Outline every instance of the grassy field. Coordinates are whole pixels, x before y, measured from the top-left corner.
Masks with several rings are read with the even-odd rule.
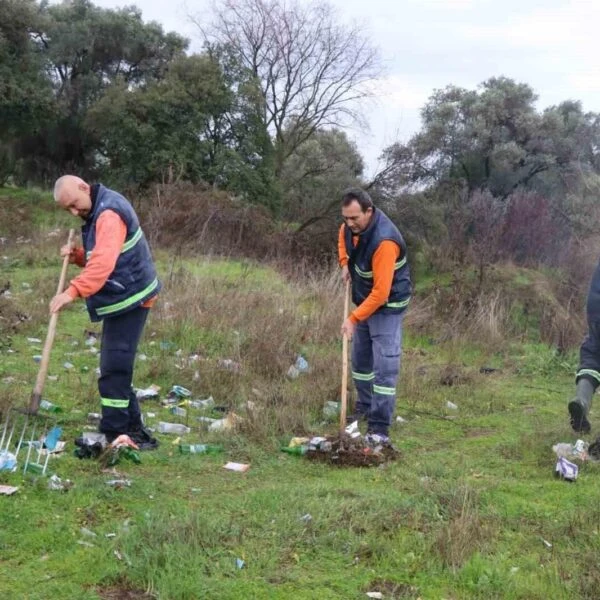
[[[373,469],[336,469],[279,452],[293,434],[335,432],[336,422],[323,422],[322,405],[339,397],[341,288],[336,274],[291,281],[268,266],[245,262],[174,258],[167,252],[157,252],[165,289],[149,320],[136,368],[135,386],[161,385],[163,395],[176,383],[190,388],[198,399],[213,395],[217,404],[235,411],[243,420],[235,433],[208,432],[197,427],[183,440],[222,443],[225,452],[214,456],[181,456],[170,435],[160,435],[160,450],[142,455],[142,465],[123,462],[115,468],[132,486],[118,489],[105,483],[117,476],[103,472],[97,462],[73,457],[73,439],[86,428],[86,413],[100,411],[95,386],[97,358],[86,344],[86,330],[99,331],[78,303],[61,314],[51,364],[44,397],[63,408],[58,418],[68,444],[64,455],[51,461],[51,472],[75,484],[66,492],[48,490],[48,478],[0,472],[0,483],[20,486],[16,495],[0,498],[0,598],[61,599],[359,599],[379,590],[385,599],[600,598],[600,465],[585,463],[574,485],[554,479],[553,443],[576,440],[568,426],[565,408],[576,363],[575,351],[562,355],[536,341],[477,344],[466,341],[443,341],[408,322],[397,412],[407,422],[394,424],[392,438],[402,454],[400,461]],[[10,281],[10,297],[0,296],[0,405],[27,403],[34,384],[41,345],[26,339],[46,337],[47,307],[60,271],[59,249],[71,221],[54,210],[47,195],[0,193],[0,290]],[[300,352],[311,364],[311,372],[289,381],[284,374]],[[147,424],[179,420],[151,399],[141,408],[156,415]],[[251,463],[245,474],[223,470],[226,461]],[[221,358],[241,363],[238,373],[218,366]],[[22,209],[22,217],[7,226],[7,215]],[[497,369],[488,375],[480,372],[482,366]]]

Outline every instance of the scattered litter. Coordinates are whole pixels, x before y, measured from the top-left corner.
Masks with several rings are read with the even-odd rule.
[[[91,423],[99,423],[102,417],[103,416],[99,413],[95,413],[91,412],[87,414],[87,421]]]
[[[305,445],[309,443],[310,439],[311,438],[305,437],[293,437],[290,441],[289,446],[287,446],[291,448]]]
[[[97,339],[93,333],[86,338],[85,344],[88,346],[92,346],[96,344],[97,343]]]
[[[451,401],[447,401],[446,406],[448,409],[453,410],[458,410],[458,406],[452,402]]]
[[[200,399],[187,401],[187,405],[192,408],[199,409],[206,409],[214,407],[215,403],[214,398],[211,396],[205,399]]]
[[[224,465],[225,469],[237,472],[246,472],[250,468],[250,464],[237,463],[233,462],[229,462]]]
[[[159,422],[158,425],[158,429],[157,429],[159,433],[166,433],[182,435],[190,433],[191,429],[183,424],[175,423],[163,422]]]
[[[236,565],[237,569],[243,569],[245,566],[245,561],[239,558],[237,558],[236,561]]]
[[[159,345],[160,349],[163,350],[170,350],[174,348],[175,348],[175,344],[169,341],[161,341]]]
[[[328,401],[324,404],[323,411],[323,417],[330,419],[337,417],[339,415],[340,407],[340,403],[335,401]]]
[[[297,378],[300,374],[304,373],[309,372],[310,369],[307,361],[300,355],[298,355],[295,363],[290,366],[287,372],[287,376],[292,379]]]
[[[97,534],[89,529],[85,527],[81,527],[80,529],[80,533],[85,536],[90,537],[97,537]]]
[[[171,442],[173,446],[174,445],[179,445],[181,442],[181,437],[177,437]]]
[[[210,424],[209,429],[211,431],[230,431],[236,427],[243,419],[236,414],[231,411],[225,418],[217,420]]]
[[[48,375],[47,378],[50,381],[56,381],[58,380],[58,376],[56,375]]]
[[[62,433],[62,428],[56,426],[50,429],[50,430],[42,440],[44,445],[48,452],[60,452],[64,447],[64,442],[61,450],[58,449],[59,440]]]
[[[312,516],[308,513],[304,515],[299,519],[305,523],[308,523],[312,521]]]
[[[179,450],[181,454],[214,454],[219,453],[223,451],[223,447],[218,445],[204,444],[179,444]]]
[[[67,361],[68,362],[63,363],[63,367],[68,370],[75,368],[73,367],[75,366],[71,363]]]
[[[405,419],[401,416],[397,416],[396,418],[396,422],[399,423],[407,423],[407,420]]]
[[[30,343],[35,344],[39,344],[43,341],[42,340],[38,338],[28,337],[27,340]]]
[[[358,427],[358,421],[353,421],[352,423],[348,425],[345,429],[346,434],[352,436],[356,433],[358,432],[360,436],[360,433]]]
[[[146,415],[147,418],[154,418],[156,417],[156,413],[152,412],[147,412]]]
[[[2,450],[0,453],[0,471],[7,471],[12,472],[16,471],[17,463],[16,456],[6,450]]]
[[[170,397],[174,397],[182,399],[191,397],[191,391],[184,387],[179,385],[173,385],[173,386],[168,395]]]
[[[374,592],[368,592],[366,593],[367,597],[372,598],[370,599],[380,600],[384,598],[383,593],[381,592],[376,591]]]
[[[553,544],[543,538],[541,538],[542,541],[545,546],[550,549],[553,547]]]
[[[117,534],[112,532],[110,533],[106,533],[105,536],[107,538],[112,538],[116,537]]]
[[[40,363],[42,359],[42,356],[40,355],[35,355],[31,358],[37,363]]]
[[[576,464],[569,462],[566,458],[562,457],[558,459],[555,468],[555,475],[560,478],[566,481],[574,482],[577,478],[578,474],[578,467]]]
[[[199,422],[206,423],[210,425],[211,424],[212,424],[219,420],[218,419],[203,416],[197,417],[195,418]]]
[[[2,378],[2,382],[6,384],[10,384],[15,382],[16,381],[15,377],[9,376]]]
[[[83,546],[92,548],[95,547],[94,544],[91,543],[83,540],[78,540],[77,543],[78,544]]]
[[[73,483],[69,480],[63,480],[55,474],[49,478],[48,483],[48,489],[54,491],[66,491],[72,487],[73,487]]]
[[[577,459],[584,461],[588,459],[588,444],[579,438],[574,444],[566,443],[558,443],[553,446],[552,449],[558,458]]]
[[[136,397],[138,401],[142,401],[148,399],[157,398],[159,395],[160,387],[152,383],[148,388],[142,389],[135,389]]]
[[[106,481],[106,484],[116,488],[130,487],[132,482],[128,479],[117,479],[113,480],[110,480]]]
[[[54,413],[58,413],[62,412],[62,408],[56,405],[45,399],[42,399],[38,408],[44,411]]]
[[[19,488],[17,487],[5,485],[0,485],[0,495],[11,495],[17,492]]]
[[[103,433],[93,432],[85,432],[74,442],[77,447],[74,453],[76,457],[81,459],[86,458],[98,458],[103,451],[108,445],[106,437]]]
[[[217,367],[237,373],[241,371],[241,364],[231,359],[218,359],[217,363]]]
[[[148,357],[147,356],[146,354],[138,354],[137,358],[141,361],[146,361]]]
[[[172,406],[168,409],[170,413],[176,416],[180,416],[184,417],[187,415],[187,411],[183,408],[178,406]]]

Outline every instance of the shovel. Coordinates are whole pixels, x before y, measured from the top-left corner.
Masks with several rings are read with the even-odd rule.
[[[2,427],[2,433],[0,439],[0,454],[12,452],[11,442],[16,429],[19,439],[14,450],[14,458],[17,458],[24,441],[28,448],[27,455],[23,471],[29,470],[36,473],[45,474],[50,452],[55,447],[60,433],[59,429],[55,427],[48,433],[48,419],[44,418],[39,430],[44,430],[43,437],[49,441],[52,437],[52,449],[47,445],[46,460],[44,466],[40,463],[43,447],[42,442],[35,439],[39,419],[38,412],[48,369],[50,354],[55,335],[58,313],[53,313],[51,316],[35,385],[30,398],[29,405],[24,409],[8,410],[6,419]],[[64,258],[56,295],[63,292],[69,260],[68,254]],[[32,448],[37,448],[37,463],[30,462]],[[68,245],[72,244],[74,229],[69,230]],[[30,417],[33,417],[33,423],[30,430]]]

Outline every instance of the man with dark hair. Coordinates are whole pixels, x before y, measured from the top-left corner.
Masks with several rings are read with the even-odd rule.
[[[353,339],[352,350],[352,373],[358,397],[354,414],[351,419],[365,418],[368,423],[366,442],[389,444],[389,429],[395,406],[397,381],[400,368],[402,337],[402,323],[405,310],[410,300],[411,284],[404,239],[395,225],[381,210],[376,208],[367,192],[357,187],[346,191],[342,198],[342,215],[344,222],[339,230],[338,251],[343,281],[351,280],[352,298],[356,308],[342,324],[342,333]]]
[[[55,182],[54,198],[60,207],[83,220],[82,233],[83,247],[75,248],[64,246],[61,250],[61,256],[69,255],[71,262],[83,267],[81,274],[72,280],[66,291],[54,297],[49,305],[52,313],[56,312],[79,297],[85,298],[91,321],[103,321],[98,386],[101,399],[102,415],[100,429],[110,443],[121,434],[127,434],[143,449],[155,449],[159,444],[143,426],[139,405],[132,384],[133,369],[136,351],[149,311],[160,289],[152,256],[134,209],[124,197],[100,184],[90,185],[78,177],[66,174]]]
[[[588,327],[588,332],[580,348],[580,365],[576,377],[576,395],[568,404],[571,426],[575,432],[590,433],[591,425],[588,418],[589,412],[591,408],[593,395],[600,384],[600,263],[596,268],[591,281],[587,299],[586,308]]]

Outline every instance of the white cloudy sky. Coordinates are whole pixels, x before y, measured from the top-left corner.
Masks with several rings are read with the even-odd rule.
[[[367,162],[367,175],[376,172],[380,151],[394,141],[407,139],[419,128],[419,109],[433,90],[451,84],[472,88],[489,77],[503,75],[531,85],[539,96],[539,109],[567,99],[581,100],[585,110],[600,112],[600,0],[423,0],[329,0],[337,9],[341,20],[360,23],[380,50],[385,74],[378,83],[378,98],[363,107],[369,126],[368,130],[349,131]],[[190,11],[208,20],[209,0],[93,0],[97,6],[112,7],[134,4],[141,8],[145,20],[159,20],[167,30],[176,30],[192,40],[192,49],[199,48],[199,37],[186,16]]]

